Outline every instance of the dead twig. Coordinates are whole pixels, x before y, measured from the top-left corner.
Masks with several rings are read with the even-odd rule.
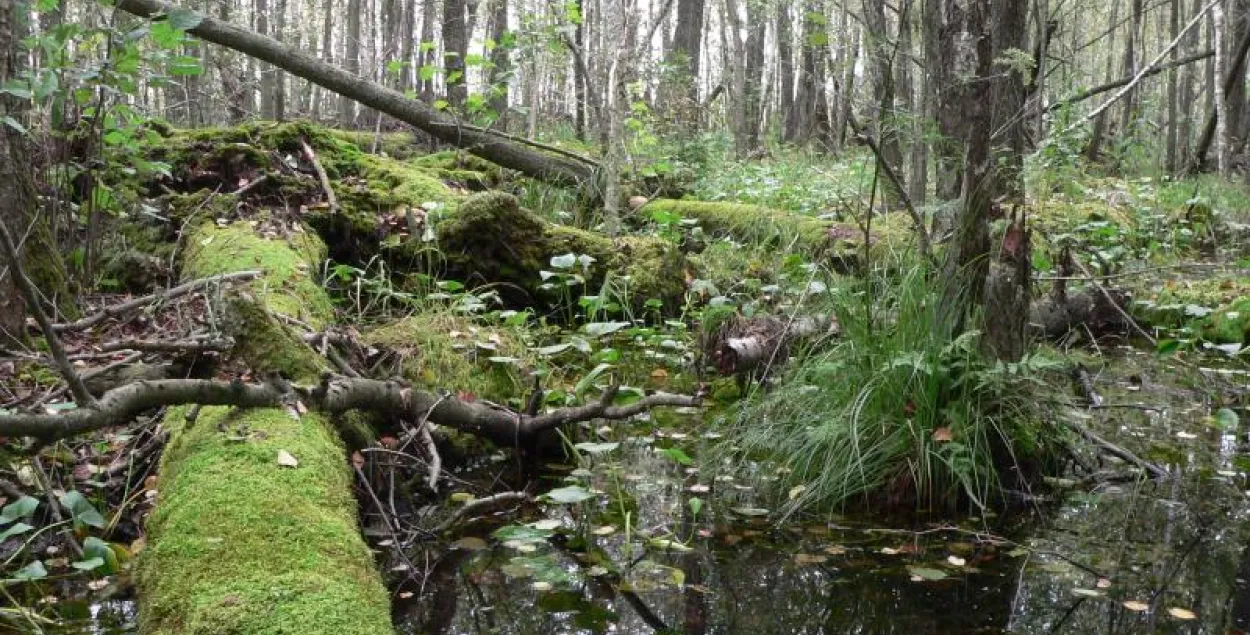
[[[0,221],[0,243],[10,264],[10,274],[17,283],[26,302],[27,308],[34,316],[42,331],[57,368],[66,381],[69,388],[79,406],[88,407],[94,406],[96,402],[87,389],[81,377],[77,374],[68,358],[60,340],[53,331],[52,323],[40,302],[38,291],[24,271],[22,260],[15,243],[5,223]]]
[[[914,229],[918,237],[922,254],[931,265],[937,266],[937,262],[932,252],[931,241],[924,221],[916,209],[907,193],[905,185],[885,159],[875,139],[865,130],[860,127],[856,119],[851,115],[848,122],[858,137],[865,142],[876,157],[881,170],[891,182],[906,210],[914,224]],[[873,210],[869,209],[867,213],[872,214]]]
[[[99,349],[105,353],[130,350],[152,353],[185,353],[222,352],[230,350],[234,343],[231,339],[192,339],[176,341],[158,340],[120,340],[103,344]]]
[[[317,158],[313,150],[306,140],[301,138],[300,143],[304,156],[311,164],[316,173],[322,187],[325,192],[330,209],[332,213],[336,213],[340,210],[337,198],[332,188],[330,180],[325,170]]]
[[[1114,309],[1118,312],[1135,331],[1146,339],[1153,346],[1157,346],[1157,340],[1142,328],[1120,305],[1105,287],[1095,280],[1093,278],[1086,267],[1080,262],[1074,259],[1073,262],[1089,280],[1091,285],[1097,288]]]
[[[253,279],[259,276],[262,272],[252,270],[218,275],[191,281],[158,293],[151,294],[108,307],[99,312],[71,323],[52,325],[48,332],[64,333],[84,330],[92,327],[110,318],[116,318],[157,301],[166,301],[199,291],[206,287],[216,284]]]
[[[1112,443],[1073,421],[1065,421],[1065,425],[1096,446],[1105,453],[1123,460],[1147,472],[1154,478],[1166,478],[1169,473],[1164,469],[1137,456],[1128,450]]]
[[[461,507],[450,517],[434,529],[432,533],[436,535],[442,534],[450,529],[467,517],[493,512],[514,505],[519,505],[532,500],[532,496],[525,492],[514,491],[500,493],[470,501]]]

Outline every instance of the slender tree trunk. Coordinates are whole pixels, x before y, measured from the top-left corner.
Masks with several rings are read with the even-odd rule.
[[[795,74],[792,45],[792,21],[789,2],[777,2],[775,26],[776,48],[778,64],[778,112],[783,123],[782,130],[782,141],[793,142],[798,134],[795,118],[794,103]]]
[[[894,55],[898,61],[895,66],[899,100],[902,112],[906,118],[899,124],[905,125],[908,134],[907,145],[910,170],[906,180],[910,199],[918,188],[922,193],[926,186],[924,160],[917,157],[925,155],[927,143],[923,137],[923,96],[918,99],[913,85],[912,64],[912,32],[914,19],[911,0],[903,0],[899,21],[898,52]]]
[[[344,42],[344,70],[353,75],[359,76],[360,70],[360,62],[362,5],[361,0],[348,0],[347,11],[347,31]],[[346,96],[340,96],[338,107],[338,121],[344,128],[351,128],[355,126],[356,120],[356,102]]]
[[[583,8],[583,0],[575,0],[579,19],[574,28],[574,95],[576,111],[574,115],[575,134],[580,141],[585,142],[587,138],[587,113],[588,107],[589,79],[584,57],[586,43],[585,30],[585,14]]]
[[[896,108],[896,91],[894,73],[894,66],[897,51],[890,43],[889,30],[885,12],[885,4],[879,0],[864,0],[862,4],[865,27],[866,50],[873,83],[873,104],[872,131],[881,150],[881,157],[896,174],[902,175],[902,153],[895,116]]]
[[[801,62],[795,103],[786,120],[786,131],[789,136],[786,140],[805,145],[815,136],[828,148],[830,137],[827,102],[825,92],[825,55],[828,45],[827,25],[824,18],[823,0],[807,0],[803,7],[805,15],[803,26]]]
[[[1022,176],[1024,148],[1024,111],[1026,92],[1024,71],[1018,67],[999,63],[994,67],[995,79],[993,83],[991,129],[995,143],[995,195],[1008,197],[1011,203],[1022,203],[1024,194]],[[1010,50],[1023,51],[1028,48],[1026,44],[1029,0],[996,0],[992,3],[993,55],[996,61],[1006,59]]]
[[[1230,156],[1229,123],[1229,106],[1223,80],[1217,80],[1214,85],[1216,113],[1215,150],[1217,170],[1221,176],[1228,176]],[[1223,78],[1228,74],[1229,62],[1227,48],[1226,17],[1223,2],[1217,2],[1212,9],[1212,17],[1214,32],[1213,36],[1215,44],[1215,74],[1217,78]]]
[[[761,7],[748,0],[746,21],[747,37],[745,45],[745,68],[742,98],[742,117],[743,127],[739,154],[743,156],[749,155],[760,148],[760,128],[763,116],[765,87],[764,82],[766,21]]]
[[[435,90],[434,77],[436,73],[435,66],[435,27],[438,17],[438,0],[423,0],[421,39],[419,51],[418,74],[421,100],[428,104],[433,103],[435,96]]]
[[[1228,109],[1228,138],[1231,154],[1237,154],[1246,140],[1244,111],[1246,104],[1246,83],[1245,72],[1232,75],[1232,81],[1225,86],[1225,99]],[[1231,0],[1226,16],[1226,29],[1227,35],[1225,42],[1230,52],[1234,51],[1233,47],[1245,37],[1250,28],[1250,0]],[[1238,63],[1235,59],[1231,63]]]
[[[24,141],[20,133],[8,125],[0,124],[0,223],[4,223],[10,234],[16,237],[24,236],[27,219],[33,215],[35,200],[27,160],[21,151]],[[0,349],[19,349],[25,346],[25,304],[11,271],[11,263],[0,257]],[[20,12],[14,0],[0,0],[0,84],[14,80],[21,70],[23,53],[18,48],[20,37],[17,31]],[[23,118],[24,101],[0,92],[0,118],[11,117],[19,121]]]
[[[1193,140],[1192,132],[1194,119],[1192,104],[1196,100],[1195,79],[1200,71],[1192,65],[1185,68],[1179,88],[1179,102],[1186,105],[1178,123],[1178,153],[1177,162],[1173,170],[1173,174],[1179,174],[1184,167],[1196,163],[1191,151]],[[1197,44],[1199,36],[1198,29],[1193,29],[1186,35],[1184,47],[1188,50],[1192,50]],[[1201,8],[1201,0],[1193,0],[1190,15],[1196,15]]]
[[[443,28],[444,66],[446,89],[446,99],[451,106],[459,108],[463,105],[467,96],[467,84],[465,60],[468,47],[468,39],[465,0],[444,0]]]
[[[1132,0],[1132,12],[1128,36],[1125,47],[1122,76],[1133,77],[1139,69],[1139,63],[1137,50],[1142,39],[1143,15],[1143,0]],[[1123,96],[1120,126],[1120,136],[1127,139],[1132,137],[1137,110],[1137,91],[1131,87]]]
[[[675,74],[671,79],[674,90],[670,91],[668,111],[675,113],[675,119],[690,132],[697,131],[700,123],[698,85],[701,61],[705,2],[701,0],[677,0],[676,25],[671,47],[667,56],[667,62]]]
[[[272,107],[271,118],[280,121],[286,118],[286,75],[284,71],[274,68],[269,69],[271,89],[271,101]],[[276,0],[276,14],[274,22],[274,38],[280,41],[284,41],[286,26],[287,0]]]
[[[1167,84],[1167,132],[1165,169],[1168,174],[1175,174],[1178,168],[1180,123],[1178,120],[1179,110],[1178,106],[1179,80],[1181,69],[1174,68],[1168,71]],[[1170,38],[1174,39],[1179,35],[1180,23],[1180,12],[1181,0],[1170,0],[1169,25]],[[1180,52],[1179,47],[1171,53],[1171,60],[1174,64],[1179,58]]]
[[[1094,162],[1098,160],[1101,153],[1101,148],[1106,129],[1107,113],[1105,109],[1095,117],[1090,138],[1086,146],[1084,153],[1087,160]],[[1112,3],[1111,19],[1109,23],[1113,25],[1110,30],[1108,48],[1109,52],[1115,50],[1117,16],[1120,3]],[[1105,75],[1108,82],[1114,79],[1114,55],[1108,54],[1106,64]]]
[[[508,25],[508,0],[491,0],[491,39],[495,45],[489,54],[491,62],[489,77],[490,108],[498,119],[495,128],[504,132],[507,128],[507,117],[509,106],[509,76],[511,69],[509,47],[505,41],[509,32]]]

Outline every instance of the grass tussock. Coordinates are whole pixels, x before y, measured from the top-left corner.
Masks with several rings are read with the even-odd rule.
[[[730,427],[725,446],[736,464],[761,460],[777,469],[769,488],[784,502],[784,513],[827,510],[853,504],[913,505],[919,509],[952,510],[969,505],[980,509],[1002,500],[1007,490],[1026,486],[1052,465],[1059,435],[1050,425],[1040,395],[1048,390],[1045,373],[1059,369],[1059,362],[1037,355],[1009,364],[988,360],[979,351],[979,332],[970,329],[958,334],[939,308],[940,293],[919,267],[891,282],[877,281],[871,303],[864,302],[862,288],[839,299],[843,338],[832,347],[795,360],[778,386],[747,407]]]

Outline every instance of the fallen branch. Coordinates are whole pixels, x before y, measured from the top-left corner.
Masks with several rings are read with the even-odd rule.
[[[1061,99],[1045,107],[1044,112],[1050,112],[1124,86],[1132,82],[1136,76],[1129,76],[1087,89],[1069,97]],[[1142,76],[1142,78],[1148,77],[1182,66],[1192,63],[1205,60],[1214,56],[1214,50],[1205,50],[1147,70]]]
[[[313,151],[305,139],[301,138],[300,143],[304,156],[311,164],[318,178],[327,198],[331,213],[337,213],[339,210],[338,200],[332,188],[328,175]]]
[[[41,305],[38,291],[23,269],[21,256],[12,237],[4,222],[0,222],[0,244],[10,265],[10,275],[16,282],[27,304],[27,308],[34,316],[42,331],[58,370],[64,378],[77,404],[85,407],[94,405],[95,401],[87,389],[81,377],[76,373],[59,339],[53,331],[52,322]]]
[[[1090,279],[1090,284],[1096,288],[1119,314],[1125,319],[1127,323],[1150,343],[1152,347],[1157,346],[1157,340],[1140,326],[1120,305],[1108,290],[1096,280],[1093,280],[1089,271],[1081,262],[1074,260],[1074,264],[1081,270],[1081,273]]]
[[[259,276],[262,272],[252,270],[218,275],[191,281],[158,293],[148,295],[108,307],[99,312],[71,323],[52,325],[50,330],[59,333],[72,332],[88,329],[110,318],[116,318],[155,302],[171,300],[192,293],[197,292],[206,287],[216,284],[237,281],[250,280]]]
[[[267,182],[269,178],[269,174],[262,174],[262,175],[254,179],[231,193],[234,196],[241,199]]]
[[[920,241],[921,253],[930,264],[938,264],[932,252],[930,238],[924,221],[915,208],[909,196],[905,185],[885,159],[878,145],[871,135],[860,127],[852,114],[848,113],[849,117],[848,121],[856,135],[866,143],[877,159],[877,163],[893,185],[901,201],[914,224],[914,229]],[[867,213],[872,214],[873,210],[869,209]]]
[[[100,348],[101,352],[106,353],[131,350],[152,353],[187,353],[220,352],[229,351],[234,344],[231,339],[193,339],[177,341],[159,340],[121,340],[105,343]]]
[[[693,407],[701,404],[697,397],[664,393],[652,394],[632,404],[619,406],[609,405],[617,390],[610,387],[597,402],[582,406],[564,408],[548,413],[530,416],[482,401],[468,401],[412,388],[400,382],[327,375],[319,385],[293,387],[294,394],[307,405],[334,415],[353,410],[375,411],[419,421],[428,418],[429,422],[472,433],[506,448],[527,442],[546,430],[565,424],[598,418],[614,420],[625,419],[659,406]],[[140,413],[156,407],[188,404],[221,405],[249,408],[287,406],[289,389],[279,382],[265,383],[187,379],[137,381],[109,391],[100,398],[97,405],[53,414],[0,414],[0,436],[28,436],[50,441],[105,427],[127,423]]]
[[[505,492],[473,500],[463,505],[450,517],[432,530],[433,534],[438,535],[447,531],[465,518],[475,515],[491,512],[513,505],[520,505],[533,499],[527,492],[515,492]]]
[[[1167,470],[1138,457],[1130,451],[1106,440],[1075,422],[1069,420],[1064,423],[1088,441],[1099,447],[1104,453],[1114,456],[1134,465],[1147,472],[1154,478],[1164,478],[1168,476]]]
[[[531,149],[527,145],[506,140],[488,130],[461,122],[451,115],[436,110],[422,101],[408,98],[401,92],[375,83],[324,61],[318,57],[231,23],[157,0],[118,0],[116,8],[140,17],[157,20],[173,14],[191,15],[199,21],[186,32],[203,40],[229,48],[270,64],[420,129],[442,141],[454,145],[506,168],[517,170],[531,177],[556,185],[579,185],[593,183],[597,164],[588,159],[576,161]]]

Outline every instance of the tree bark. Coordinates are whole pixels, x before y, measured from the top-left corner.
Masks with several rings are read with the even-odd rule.
[[[362,11],[361,0],[348,0],[347,9],[347,31],[344,44],[344,71],[354,78],[359,79],[361,38],[361,15]],[[341,126],[349,129],[355,126],[356,116],[356,100],[340,91],[340,97],[338,107],[338,121]],[[247,51],[242,52],[258,57]]]
[[[421,39],[418,57],[417,73],[421,101],[431,105],[434,100],[434,65],[436,44],[435,39],[435,28],[438,5],[438,0],[423,0]]]
[[[778,73],[778,112],[783,123],[781,137],[784,142],[793,142],[798,134],[796,117],[794,92],[795,86],[795,73],[793,53],[791,7],[788,1],[777,2],[776,11],[775,32]]]
[[[452,106],[458,108],[463,106],[467,97],[467,83],[465,59],[468,51],[468,36],[466,18],[466,0],[444,0],[443,26],[444,66],[447,102]]]
[[[23,139],[18,131],[0,122],[0,220],[14,236],[23,236],[27,219],[34,210],[34,198],[26,159],[19,154]],[[24,347],[27,339],[25,333],[25,303],[7,262],[0,262],[0,349]],[[0,0],[0,84],[12,81],[20,73],[22,56],[18,48],[20,37],[17,33],[19,13],[14,0]],[[22,120],[24,102],[10,95],[0,93],[0,118],[11,117],[18,121]]]
[[[697,131],[700,123],[698,84],[702,51],[702,44],[705,4],[704,0],[677,0],[676,23],[671,49],[669,50],[667,62],[674,70],[675,76],[671,79],[675,89],[669,99],[676,102],[668,108],[677,115],[678,122],[691,132]]]
[[[188,32],[207,41],[222,45],[269,62],[299,76],[419,128],[440,140],[463,148],[476,155],[506,168],[517,170],[531,177],[559,185],[576,185],[591,183],[596,166],[593,162],[549,155],[475,127],[465,125],[433,110],[423,103],[407,99],[401,93],[372,83],[271,39],[262,37],[236,26],[204,16],[202,21]],[[152,17],[175,8],[156,0],[119,0],[118,8],[141,17]]]
[[[1095,118],[1092,132],[1084,150],[1084,155],[1089,162],[1096,162],[1100,156],[1103,139],[1105,135],[1107,113],[1104,111]],[[1120,3],[1116,2],[1112,4],[1111,18],[1110,22],[1112,26],[1109,35],[1108,49],[1114,52],[1117,29],[1117,19]],[[1110,81],[1114,67],[1114,56],[1108,54],[1105,71],[1105,75]]]
[[[890,44],[890,35],[885,13],[885,3],[878,0],[864,0],[862,5],[865,25],[866,50],[872,79],[873,95],[872,115],[870,127],[882,151],[881,160],[885,161],[896,174],[903,174],[903,160],[896,119],[896,93],[894,66],[897,55],[897,47]]]
[[[938,201],[950,201],[958,198],[962,179],[961,146],[962,134],[959,129],[959,90],[953,77],[954,52],[950,47],[952,40],[949,31],[959,15],[953,13],[948,3],[935,0],[923,1],[923,31],[926,83],[929,93],[930,107],[937,125],[938,135],[932,145],[932,152],[935,165],[935,193]]]
[[[509,94],[509,86],[511,69],[510,48],[505,41],[508,35],[508,0],[491,0],[491,39],[494,43],[494,47],[489,54],[491,62],[489,77],[489,106],[496,118],[494,128],[501,131],[506,131],[508,126]]]
[[[1218,84],[1214,80],[1209,83],[1209,89],[1225,95],[1232,85],[1236,82],[1245,80],[1241,76],[1244,72],[1247,54],[1250,53],[1250,29],[1246,29],[1236,47],[1229,57],[1226,72],[1222,74],[1216,74],[1219,79]],[[1207,168],[1207,155],[1216,136],[1218,113],[1218,105],[1221,100],[1213,98],[1199,139],[1192,154],[1191,171],[1200,171]]]

